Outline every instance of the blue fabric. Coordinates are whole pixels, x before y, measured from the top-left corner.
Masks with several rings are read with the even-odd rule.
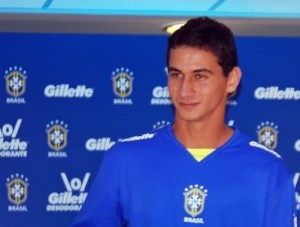
[[[197,225],[212,227],[292,227],[295,208],[294,189],[290,175],[283,161],[278,154],[256,143],[237,130],[229,140],[200,162],[196,161],[191,155],[175,138],[170,125],[151,134],[127,139],[117,143],[105,156],[99,172],[91,189],[87,199],[73,226],[89,226],[110,227],[119,226],[142,227],[162,227],[193,226]]]

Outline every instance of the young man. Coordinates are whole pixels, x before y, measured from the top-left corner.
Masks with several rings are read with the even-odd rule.
[[[175,109],[175,121],[172,126],[168,126],[156,132],[121,140],[106,155],[87,199],[73,226],[83,226],[116,227],[120,226],[145,227],[205,226],[210,227],[292,227],[295,209],[294,190],[291,177],[279,155],[251,140],[236,129],[228,127],[224,122],[227,97],[237,89],[241,76],[241,71],[238,66],[236,49],[232,32],[224,25],[214,20],[205,17],[192,19],[169,38],[167,59],[169,72],[168,87]]]

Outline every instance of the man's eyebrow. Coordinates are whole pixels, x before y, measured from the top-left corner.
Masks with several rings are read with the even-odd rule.
[[[194,73],[205,72],[211,74],[212,74],[214,73],[210,70],[206,68],[199,68],[201,69],[197,69],[193,70]],[[168,70],[168,72],[173,71],[180,72],[182,71],[174,67],[169,67]]]
[[[214,73],[210,70],[206,68],[203,68],[199,69],[193,70],[193,72],[205,72],[211,74],[212,74]]]
[[[173,67],[168,67],[168,72],[173,71],[180,72],[180,70]]]

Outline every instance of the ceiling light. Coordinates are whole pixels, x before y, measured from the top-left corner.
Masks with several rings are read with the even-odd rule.
[[[169,34],[171,35],[172,34],[177,30],[183,26],[186,22],[187,21],[179,21],[181,22],[176,22],[169,24],[168,23],[165,27],[164,25],[164,31]]]

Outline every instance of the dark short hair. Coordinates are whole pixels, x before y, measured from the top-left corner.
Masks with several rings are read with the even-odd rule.
[[[191,19],[183,26],[175,32],[170,36],[168,41],[167,56],[167,63],[169,66],[169,60],[170,50],[182,46],[186,46],[195,47],[209,51],[213,53],[217,57],[219,65],[222,67],[224,75],[227,76],[233,68],[238,65],[237,52],[233,34],[229,28],[223,24],[213,19],[206,17],[200,17]]]

